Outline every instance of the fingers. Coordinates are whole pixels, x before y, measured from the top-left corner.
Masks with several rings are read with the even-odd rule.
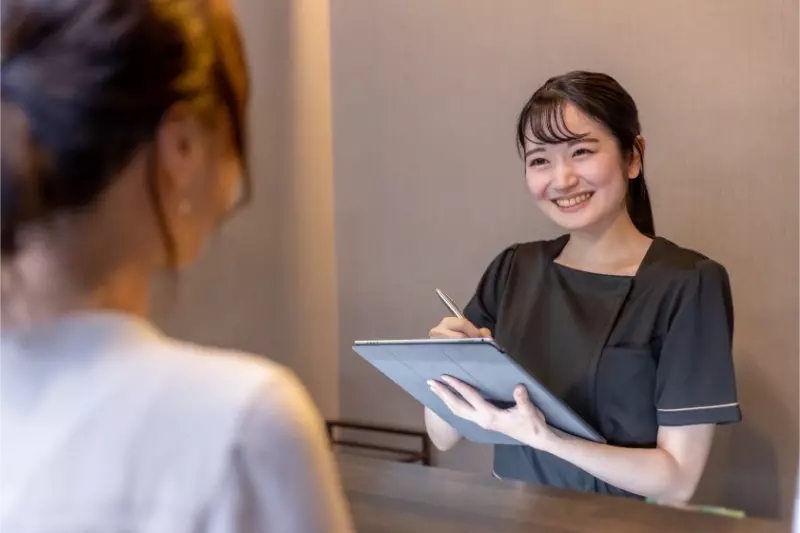
[[[493,407],[481,395],[476,389],[457,379],[450,376],[442,376],[442,380],[449,385],[465,399],[473,408],[478,409]]]
[[[519,384],[514,391],[514,399],[518,407],[523,410],[529,412],[533,410],[534,406],[529,397],[527,390],[524,385]]]
[[[514,389],[514,398],[518,408],[525,414],[533,419],[539,420],[543,423],[545,423],[545,419],[543,414],[532,402],[525,386],[520,384]]]
[[[473,420],[474,409],[466,402],[458,397],[440,383],[433,381],[428,382],[431,390],[455,415],[468,420]]]
[[[481,337],[488,338],[492,338],[492,332],[487,328],[480,328],[479,332]]]
[[[454,317],[446,317],[434,328],[429,333],[430,338],[478,338],[486,336],[484,333],[467,320]]]
[[[430,330],[429,334],[429,338],[434,339],[448,339],[467,338],[467,335],[462,333],[444,328],[440,325]]]

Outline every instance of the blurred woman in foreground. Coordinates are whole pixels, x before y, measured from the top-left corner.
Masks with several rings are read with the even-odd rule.
[[[194,261],[220,223],[247,198],[244,127],[248,82],[243,50],[230,6],[225,0],[25,0],[4,2],[2,24],[2,379],[0,391],[2,425],[0,528],[18,533],[51,531],[222,532],[350,532],[351,525],[319,416],[304,389],[289,371],[265,359],[177,342],[163,335],[147,321],[149,282],[158,271],[177,269]]]

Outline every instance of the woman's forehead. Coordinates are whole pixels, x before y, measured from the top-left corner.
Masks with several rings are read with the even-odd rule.
[[[598,123],[578,108],[578,107],[571,103],[568,102],[563,105],[563,119],[565,124],[568,129],[576,134],[581,135],[595,131],[597,129]]]
[[[559,112],[531,118],[533,120],[550,121],[546,125],[542,124],[544,131],[556,133],[560,136],[576,139],[583,137],[592,137],[600,139],[606,135],[605,128],[598,122],[569,101],[561,104]],[[526,144],[563,144],[539,139],[534,135],[531,121],[529,121],[525,130]]]

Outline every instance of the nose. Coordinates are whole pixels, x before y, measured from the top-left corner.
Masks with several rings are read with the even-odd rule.
[[[566,162],[561,162],[555,166],[553,179],[550,185],[559,192],[565,192],[575,187],[579,184],[579,178],[573,171],[572,167]]]

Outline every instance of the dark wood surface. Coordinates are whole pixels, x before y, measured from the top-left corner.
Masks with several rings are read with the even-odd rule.
[[[343,483],[359,533],[423,533],[566,533],[583,532],[606,533],[658,533],[681,532],[716,533],[787,533],[789,527],[775,522],[756,519],[736,519],[672,509],[616,497],[577,493],[533,486],[516,482],[501,481],[488,476],[345,455],[340,455],[339,464]]]

